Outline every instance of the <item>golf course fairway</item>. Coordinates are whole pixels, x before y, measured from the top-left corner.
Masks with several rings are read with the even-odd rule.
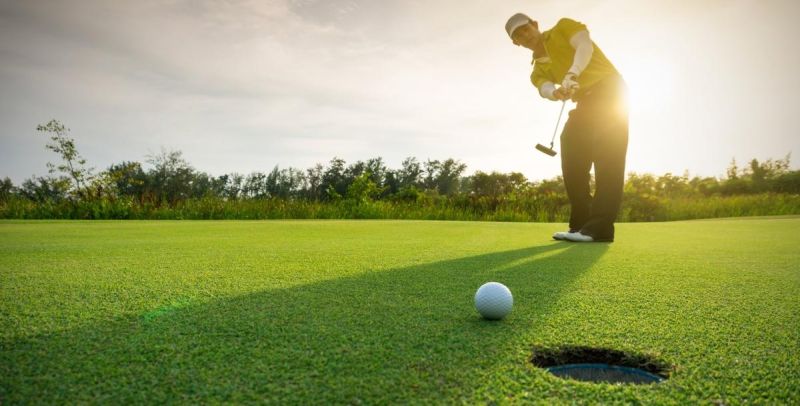
[[[0,221],[0,404],[145,403],[284,403],[293,404],[486,403],[741,403],[800,404],[800,217],[765,217],[677,222],[617,224],[616,242],[584,244],[552,241],[550,234],[565,229],[565,224],[408,221]],[[559,378],[530,363],[533,347],[586,346],[646,355],[670,365],[665,381],[646,385],[591,383]],[[504,283],[514,295],[514,310],[502,321],[483,321],[472,304],[476,289],[488,280]]]

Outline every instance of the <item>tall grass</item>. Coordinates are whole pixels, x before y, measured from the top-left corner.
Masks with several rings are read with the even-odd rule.
[[[718,196],[713,196],[701,199],[695,199],[687,198],[666,200],[663,202],[664,216],[658,220],[680,220],[709,218],[732,217],[776,215],[791,215],[800,214],[800,195],[780,194],[764,193],[766,194],[731,196],[724,197]]]
[[[13,197],[0,203],[0,218],[7,219],[401,219],[530,222],[566,222],[569,215],[569,205],[563,198],[505,199],[466,198],[438,199],[416,202],[392,201],[358,201],[345,199],[333,202],[275,199],[225,200],[217,198],[190,199],[171,206],[142,204],[129,199],[122,199],[74,202],[70,201],[38,203],[25,199]],[[619,217],[619,222],[662,221],[743,216],[800,214],[800,195],[766,193],[757,195],[717,196],[698,198],[663,198],[643,196],[625,199]]]

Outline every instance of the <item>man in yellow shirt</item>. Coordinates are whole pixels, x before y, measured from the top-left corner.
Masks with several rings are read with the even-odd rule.
[[[541,32],[536,21],[523,14],[516,14],[507,21],[506,30],[514,44],[533,50],[533,70],[530,79],[543,98],[554,101],[572,100],[577,103],[576,108],[572,110],[561,134],[561,158],[563,177],[571,207],[569,231],[554,233],[553,239],[577,242],[614,241],[614,222],[621,206],[628,138],[628,121],[625,83],[616,69],[592,40],[585,25],[567,18],[562,19],[551,29]],[[594,197],[590,193],[590,171],[593,164],[595,171],[596,185]]]

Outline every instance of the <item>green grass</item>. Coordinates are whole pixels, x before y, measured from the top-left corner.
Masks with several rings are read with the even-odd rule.
[[[172,205],[162,204],[140,204],[131,198],[49,202],[36,202],[23,198],[0,199],[0,219],[189,220],[365,219],[484,221],[523,222],[564,222],[569,220],[569,201],[563,193],[542,193],[517,196],[509,195],[499,197],[477,196],[426,197],[416,201],[394,201],[390,200],[360,201],[349,199],[323,202],[310,200],[262,199],[228,200],[212,197],[179,201]],[[765,193],[748,195],[667,197],[647,194],[625,193],[618,222],[646,222],[753,216],[800,215],[800,194]]]
[[[290,404],[535,402],[550,403],[800,403],[800,217],[651,223],[618,224],[615,244],[575,244],[551,241],[548,236],[564,224],[390,221],[95,221],[0,221],[0,404],[273,402]],[[561,380],[530,364],[531,348],[572,345],[610,348],[654,357],[675,366],[667,382],[643,386],[595,384]],[[505,283],[515,295],[515,308],[508,318],[497,323],[480,320],[471,303],[476,287],[490,279]]]

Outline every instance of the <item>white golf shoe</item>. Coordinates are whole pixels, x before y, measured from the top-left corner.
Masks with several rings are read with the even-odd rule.
[[[553,239],[558,240],[566,240],[566,237],[568,233],[569,235],[569,231],[563,231],[559,232],[555,232],[552,236]]]
[[[583,234],[579,231],[575,232],[565,234],[565,239],[572,242],[593,242],[594,238],[588,235]]]
[[[572,230],[572,229],[568,231],[563,231],[557,232],[553,234],[552,238],[560,241],[567,240],[567,235],[574,232],[576,232],[579,230]]]

